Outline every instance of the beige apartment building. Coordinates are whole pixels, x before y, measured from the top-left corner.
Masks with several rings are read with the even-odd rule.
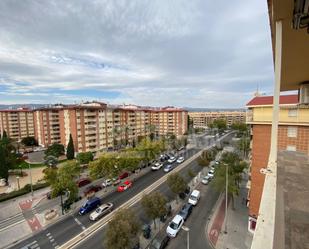
[[[22,139],[22,138],[35,135],[34,118],[33,114],[34,115],[32,110],[24,108],[19,108],[21,109],[11,110],[0,110],[0,132],[2,135],[5,130],[7,134],[7,135],[13,139],[18,140]]]
[[[209,124],[218,119],[223,119],[226,121],[228,128],[231,124],[239,122],[244,123],[246,118],[246,113],[241,111],[223,111],[221,112],[189,112],[189,116],[190,118],[193,122],[193,127],[196,128],[207,128]]]
[[[70,133],[72,136],[76,152],[95,151],[104,151],[120,144],[130,144],[137,143],[139,137],[146,136],[153,132],[156,136],[174,134],[179,137],[187,132],[187,111],[179,108],[171,107],[160,108],[144,107],[132,105],[113,106],[98,102],[87,102],[76,105],[55,105],[34,110],[29,112],[28,116],[30,120],[28,124],[32,124],[32,132],[22,133],[31,135],[35,137],[40,145],[47,147],[54,143],[60,143],[66,146],[69,141]],[[15,127],[14,123],[17,119],[12,119],[12,125]],[[2,130],[7,130],[5,126]]]

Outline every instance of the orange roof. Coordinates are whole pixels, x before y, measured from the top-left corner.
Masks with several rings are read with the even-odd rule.
[[[273,96],[259,96],[255,97],[250,101],[245,105],[247,106],[266,105],[273,105]],[[299,103],[298,96],[297,94],[293,95],[284,95],[280,96],[280,101],[279,99],[280,104],[295,104]]]

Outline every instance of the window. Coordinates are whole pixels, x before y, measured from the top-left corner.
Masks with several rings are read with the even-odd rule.
[[[290,138],[296,138],[297,136],[297,127],[290,127],[289,125],[287,132],[287,136]]]
[[[294,145],[287,145],[287,151],[296,151],[296,146]]]
[[[297,117],[297,109],[289,109],[288,112],[288,116],[291,117]]]

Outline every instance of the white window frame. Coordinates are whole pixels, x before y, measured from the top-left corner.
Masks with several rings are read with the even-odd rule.
[[[287,145],[287,146],[286,150],[289,151],[296,151],[296,145]]]
[[[288,112],[288,117],[297,117],[298,113],[298,110],[295,108],[291,109],[289,109]]]
[[[297,138],[298,132],[298,128],[294,126],[288,126],[287,131],[287,137],[290,138]]]

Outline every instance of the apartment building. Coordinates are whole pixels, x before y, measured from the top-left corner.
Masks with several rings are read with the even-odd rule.
[[[237,122],[244,123],[246,118],[246,113],[241,111],[224,111],[220,112],[189,112],[189,116],[193,123],[193,127],[196,128],[207,128],[209,124],[218,119],[222,119],[226,121],[228,127],[232,124]]]
[[[139,136],[144,136],[148,135],[152,132],[157,136],[161,135],[174,134],[177,136],[183,135],[187,130],[187,112],[182,109],[171,107],[161,108],[143,107],[131,105],[113,106],[98,102],[89,102],[76,105],[58,105],[38,109],[34,111],[34,116],[36,132],[36,137],[39,144],[46,147],[53,143],[60,143],[66,146],[69,141],[70,133],[72,136],[76,152],[93,151],[101,151],[109,149],[120,144],[132,144],[137,142]]]
[[[271,128],[273,113],[273,96],[257,96],[250,101],[247,105],[248,109],[246,119],[247,124],[251,126],[252,143],[251,144],[252,153],[251,170],[251,181],[248,201],[249,199],[249,221],[248,225],[249,231],[254,232],[259,211],[265,176],[261,171],[263,168],[267,168],[271,139]],[[299,152],[309,156],[309,105],[299,105],[298,95],[280,95],[278,137],[278,151],[286,151]]]
[[[32,136],[36,135],[35,134],[34,119],[32,110],[25,108],[19,108],[21,109],[11,110],[0,110],[0,132],[2,135],[4,131],[6,131],[8,136],[12,138],[12,139],[19,140],[25,137]]]

